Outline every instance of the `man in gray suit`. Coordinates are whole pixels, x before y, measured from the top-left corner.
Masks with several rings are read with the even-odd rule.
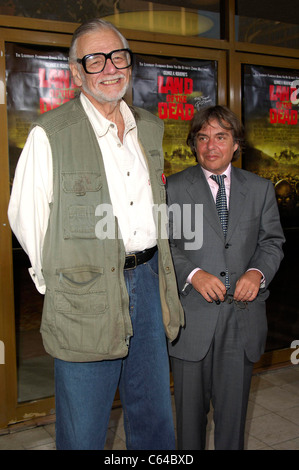
[[[178,449],[205,449],[207,416],[211,399],[214,409],[215,439],[215,449],[244,449],[244,430],[253,364],[258,360],[264,351],[267,329],[265,302],[269,294],[268,287],[278,268],[283,256],[282,247],[284,240],[273,186],[271,182],[249,172],[232,166],[231,162],[238,159],[243,138],[243,128],[236,115],[224,106],[214,106],[197,113],[193,119],[187,141],[198,162],[195,166],[168,177],[168,193],[170,240],[181,300],[185,313],[185,327],[180,330],[179,338],[169,345],[172,367],[177,417]],[[228,215],[228,219],[222,228],[219,212],[216,207],[220,190],[220,181],[213,181],[214,175],[224,175],[226,201],[222,201],[222,206],[226,203],[228,211],[221,215],[221,219]],[[198,239],[191,243],[189,237],[192,231]],[[202,205],[203,215],[201,224],[198,209]],[[191,220],[185,219],[191,213]]]

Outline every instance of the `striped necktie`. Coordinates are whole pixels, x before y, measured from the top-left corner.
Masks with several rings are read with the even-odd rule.
[[[212,175],[211,178],[215,181],[216,181],[219,186],[219,187],[216,198],[216,206],[224,234],[226,237],[227,232],[228,218],[228,214],[227,203],[224,179],[227,175]]]
[[[228,219],[228,214],[226,194],[225,188],[224,179],[227,175],[211,175],[211,178],[216,181],[219,187],[216,198],[216,206],[217,210],[220,220],[225,238],[227,233]],[[230,286],[228,271],[226,267],[225,284],[226,290],[229,290]]]

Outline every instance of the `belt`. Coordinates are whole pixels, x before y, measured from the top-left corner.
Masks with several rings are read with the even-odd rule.
[[[226,292],[223,303],[224,302],[230,304],[234,303],[239,309],[244,310],[242,309],[247,309],[247,301],[238,301],[234,299],[232,294],[227,294]],[[220,300],[217,300],[214,302],[218,305],[222,304]]]
[[[157,250],[157,246],[152,247],[154,248],[150,248],[139,252],[133,253],[126,255],[124,268],[125,270],[132,269],[136,268],[138,264],[139,265],[142,264],[150,260],[153,256]]]

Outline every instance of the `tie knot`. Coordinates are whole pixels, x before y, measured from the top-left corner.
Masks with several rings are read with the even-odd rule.
[[[225,177],[226,179],[226,175],[211,175],[211,178],[215,181],[216,181],[219,186],[221,186],[224,182]]]

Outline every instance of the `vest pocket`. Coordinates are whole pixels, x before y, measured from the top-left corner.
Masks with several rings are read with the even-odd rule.
[[[102,186],[101,177],[100,173],[94,172],[62,172],[62,187],[65,193],[75,194],[79,196],[83,196],[90,192],[99,191]]]
[[[92,202],[99,199],[98,195],[102,187],[102,181],[100,173],[94,172],[87,172],[82,171],[78,172],[62,172],[61,177],[61,183],[64,196],[65,206],[63,215],[64,233],[64,239],[96,239],[95,226],[96,222],[95,215],[96,206]]]
[[[61,348],[79,352],[100,353],[107,354],[109,346],[108,338],[109,322],[108,308],[106,291],[101,289],[101,281],[103,268],[71,268],[62,270],[58,270],[59,278],[59,288],[55,289],[54,299],[57,337]]]
[[[106,293],[96,292],[81,295],[72,293],[60,292],[55,292],[57,309],[56,318],[56,329],[60,346],[62,349],[66,349],[71,351],[107,354],[109,349],[108,335],[109,325],[109,317],[107,314]]]

